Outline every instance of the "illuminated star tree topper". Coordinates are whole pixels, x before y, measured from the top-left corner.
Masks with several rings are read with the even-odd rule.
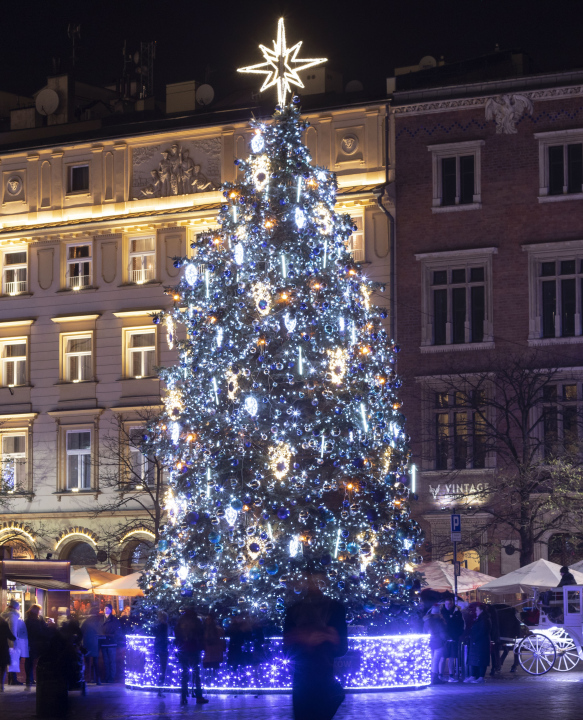
[[[274,49],[272,50],[263,45],[259,46],[265,58],[265,62],[250,66],[239,68],[237,72],[263,74],[267,76],[260,90],[262,92],[275,85],[277,89],[279,105],[284,107],[287,93],[292,93],[291,84],[303,89],[304,85],[298,73],[303,70],[327,62],[326,58],[297,59],[302,44],[301,40],[291,47],[287,48],[284,19],[280,18],[278,22],[277,40],[273,42]]]

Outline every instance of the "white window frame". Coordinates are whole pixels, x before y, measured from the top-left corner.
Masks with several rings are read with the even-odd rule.
[[[128,239],[128,264],[129,282],[135,284],[143,284],[155,280],[156,276],[156,235],[141,235],[139,236],[130,236]],[[152,240],[154,249],[145,251],[138,251],[132,252],[132,243],[139,240]],[[132,269],[132,259],[141,259],[141,268]],[[147,263],[149,257],[153,258],[152,268],[148,271]]]
[[[91,167],[90,162],[86,161],[71,164],[67,166],[67,195],[76,195],[89,194],[91,187]],[[81,190],[72,190],[72,183],[73,171],[78,168],[81,168],[86,166],[88,170],[88,187]]]
[[[132,357],[134,353],[138,353],[142,355],[141,365],[144,369],[144,359],[143,355],[144,351],[150,350],[154,350],[154,361],[153,365],[157,366],[157,337],[156,328],[151,326],[142,326],[136,327],[124,328],[124,336],[123,340],[124,344],[125,366],[125,377],[139,379],[147,377],[153,377],[156,375],[133,375],[133,361]],[[131,339],[133,335],[140,335],[142,334],[152,334],[153,338],[153,342],[151,346],[146,346],[142,348],[131,348]]]
[[[73,429],[69,429],[65,431],[65,448],[66,488],[67,491],[77,492],[91,489],[92,479],[92,450],[93,436],[91,428],[77,428]],[[69,465],[69,458],[73,456],[84,457],[88,458],[89,468],[88,474],[89,478],[89,484],[85,487],[79,485],[79,476],[78,474],[76,484],[72,484]],[[68,441],[70,434],[89,433],[90,438],[89,449],[77,450],[69,450],[68,445]],[[82,461],[79,467],[83,468],[86,463]]]
[[[561,448],[561,452],[565,450],[564,417],[562,410],[567,407],[575,407],[578,429],[578,444],[583,439],[582,434],[581,414],[583,409],[583,385],[582,380],[583,371],[580,367],[568,375],[561,370],[561,374],[549,382],[547,387],[556,386],[556,396],[554,400],[545,399],[544,394],[540,400],[540,406],[538,410],[540,419],[537,436],[541,444],[539,456],[544,460],[545,454],[545,446],[544,409],[553,407],[557,410],[556,421],[556,442]],[[576,397],[572,399],[565,396],[565,386],[576,386]]]
[[[566,159],[567,145],[574,144],[583,143],[583,129],[570,129],[572,130],[555,131],[551,132],[535,133],[534,136],[538,142],[539,152],[539,192],[538,203],[553,202],[557,202],[583,199],[583,187],[581,192],[577,193],[567,193],[567,177],[568,169]],[[563,195],[549,195],[549,172],[548,149],[551,145],[564,145],[564,171],[565,177],[563,191]]]
[[[5,295],[14,296],[28,292],[28,255],[27,246],[19,248],[11,248],[4,250],[3,255],[2,293]],[[26,258],[25,262],[12,265],[6,265],[6,256],[14,253],[26,253]],[[6,276],[9,271],[14,271],[16,272],[24,270],[25,279],[7,282]]]
[[[529,312],[529,327],[528,342],[529,346],[541,346],[549,344],[575,344],[583,342],[583,320],[581,311],[583,299],[581,288],[581,262],[583,262],[583,240],[578,240],[550,243],[527,244],[522,246],[523,251],[528,253]],[[561,337],[560,289],[557,290],[557,310],[555,320],[555,337],[543,338],[542,315],[542,287],[541,282],[546,279],[540,276],[540,267],[543,262],[556,262],[558,266],[562,261],[574,259],[576,263],[577,279],[575,284],[576,292],[575,336]]]
[[[425,353],[470,350],[485,350],[494,348],[493,328],[493,293],[492,256],[498,252],[496,247],[474,249],[415,254],[415,258],[422,263],[421,271],[422,275],[421,291],[422,295],[422,326],[420,352]],[[446,269],[449,273],[453,269],[466,268],[466,286],[472,285],[467,281],[469,269],[479,266],[484,267],[485,307],[484,330],[484,340],[480,342],[469,342],[470,336],[470,304],[466,302],[466,326],[465,331],[466,343],[453,344],[451,328],[445,345],[434,345],[434,315],[432,286],[433,282],[433,272]]]
[[[11,430],[0,433],[0,471],[2,475],[2,485],[6,492],[11,494],[25,488],[27,484],[27,474],[28,470],[27,465],[28,432],[24,430]],[[24,438],[24,452],[20,453],[4,453],[4,446],[5,439],[10,437],[20,437]],[[10,465],[14,469],[13,482],[12,487],[5,487],[5,473],[10,471]]]
[[[94,334],[91,330],[86,332],[64,333],[61,334],[62,353],[62,376],[64,382],[68,382],[75,383],[91,381],[94,379]],[[82,365],[79,361],[77,364],[77,373],[70,372],[69,359],[73,357],[80,358],[90,356],[90,376],[86,378],[80,377],[80,370]],[[91,351],[68,352],[67,347],[68,341],[75,339],[91,339]]]
[[[26,337],[19,337],[5,338],[0,341],[0,353],[1,373],[0,382],[2,387],[14,387],[27,385],[28,373],[28,338]],[[14,377],[16,380],[18,373],[15,368],[17,363],[24,363],[24,382],[20,383],[9,383],[7,378],[9,365],[14,365]],[[25,356],[16,356],[12,358],[4,358],[4,347],[11,345],[22,345],[25,345]]]
[[[66,283],[67,287],[75,291],[91,287],[93,275],[93,244],[90,240],[86,242],[74,243],[66,245]],[[89,247],[89,256],[86,258],[77,258],[69,259],[69,251],[76,247]],[[89,263],[89,275],[82,275],[71,276],[70,268],[75,265]]]
[[[485,140],[476,140],[456,143],[451,143],[426,146],[432,157],[433,194],[432,207],[432,213],[439,213],[481,209],[481,148],[485,144]],[[459,204],[460,192],[460,170],[459,157],[469,155],[474,155],[474,186],[473,203]],[[442,183],[441,160],[449,157],[456,157],[456,179],[457,185],[455,205],[442,205],[443,190]]]
[[[349,251],[355,263],[361,263],[366,262],[365,228],[364,211],[359,213],[351,214],[351,219],[353,223],[358,229],[351,234],[349,241]],[[361,239],[359,243],[354,241],[357,238]]]
[[[146,486],[154,483],[155,466],[150,461],[136,446],[132,444],[132,433],[137,431],[142,435],[144,431],[144,426],[131,426],[128,428],[129,448],[130,462],[132,469],[130,476],[130,482],[137,490],[142,486]],[[135,481],[137,475],[141,478],[141,484]],[[139,468],[136,471],[136,464],[139,464]]]

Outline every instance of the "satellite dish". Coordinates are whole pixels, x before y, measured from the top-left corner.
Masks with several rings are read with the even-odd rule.
[[[196,100],[200,106],[206,106],[211,104],[214,98],[214,91],[212,87],[208,84],[202,84],[196,91]]]
[[[44,116],[52,115],[57,109],[59,105],[59,97],[56,91],[49,88],[45,88],[38,93],[35,104],[37,112]]]
[[[437,66],[437,60],[432,56],[425,56],[420,60],[419,65],[422,70],[433,68]]]
[[[361,81],[357,80],[353,80],[348,82],[345,88],[345,93],[359,92],[363,91],[364,87]]]

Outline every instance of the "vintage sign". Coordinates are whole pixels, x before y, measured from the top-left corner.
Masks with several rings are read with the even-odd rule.
[[[435,501],[450,498],[464,496],[470,496],[474,495],[478,500],[481,493],[487,493],[489,490],[489,483],[451,483],[449,484],[439,484],[436,486],[429,485],[429,491]]]

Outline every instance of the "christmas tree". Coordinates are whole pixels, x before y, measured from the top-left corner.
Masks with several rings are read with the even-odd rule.
[[[184,268],[182,282],[172,291],[174,307],[154,319],[166,328],[168,343],[178,349],[179,364],[159,371],[166,390],[162,420],[147,432],[169,469],[169,490],[166,499],[167,523],[142,581],[148,604],[173,609],[189,603],[202,610],[213,608],[222,615],[249,611],[276,622],[287,602],[299,592],[308,573],[321,572],[326,593],[346,604],[349,618],[372,618],[408,605],[414,579],[405,568],[422,536],[410,513],[407,469],[408,451],[394,369],[396,348],[382,327],[387,311],[374,305],[373,296],[384,288],[368,281],[349,253],[352,219],[334,212],[337,185],[333,172],[314,166],[301,137],[306,128],[296,99],[278,107],[270,122],[254,120],[249,160],[237,162],[241,181],[223,186],[225,200],[218,217],[219,231],[200,234],[192,246],[192,257],[175,261]]]

